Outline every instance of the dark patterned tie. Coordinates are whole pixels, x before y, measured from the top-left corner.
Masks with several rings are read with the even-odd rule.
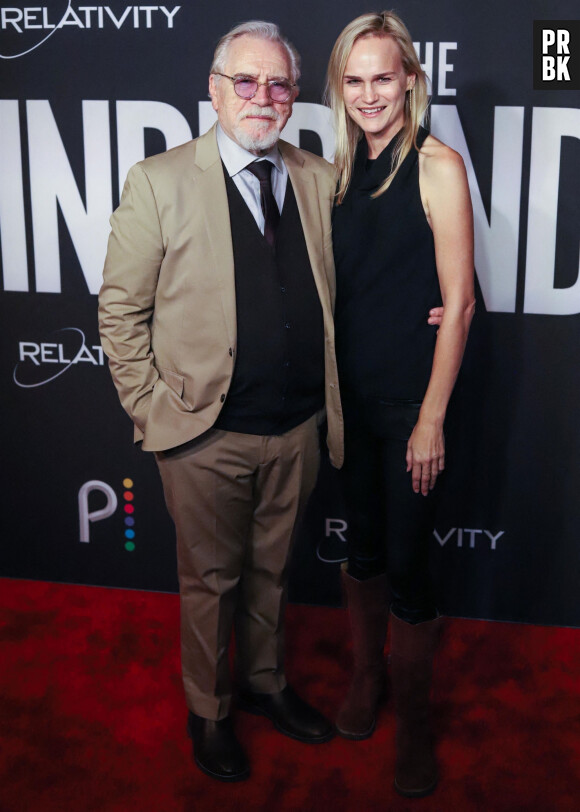
[[[279,210],[272,191],[271,178],[271,172],[273,165],[268,159],[263,161],[255,162],[245,167],[260,181],[260,198],[262,210],[265,219],[264,236],[273,249],[275,246],[276,232],[280,217]]]

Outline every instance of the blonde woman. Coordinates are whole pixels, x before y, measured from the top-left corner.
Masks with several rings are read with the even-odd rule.
[[[335,161],[339,177],[333,226],[337,279],[336,328],[339,377],[345,415],[346,453],[342,475],[349,523],[347,569],[342,573],[353,638],[354,674],[351,687],[337,718],[337,732],[350,739],[366,739],[374,730],[377,706],[385,689],[383,652],[389,616],[391,621],[391,671],[397,727],[396,789],[405,796],[424,796],[433,790],[438,778],[428,719],[432,664],[440,623],[429,575],[428,550],[433,528],[437,481],[445,465],[444,417],[460,366],[474,307],[472,209],[462,157],[433,137],[421,125],[428,101],[426,80],[408,31],[396,13],[385,12],[359,16],[340,33],[329,62],[327,95],[335,117],[337,144]],[[440,302],[445,308],[439,329],[425,322],[424,313]]]

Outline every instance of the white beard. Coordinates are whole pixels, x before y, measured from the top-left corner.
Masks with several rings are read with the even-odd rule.
[[[273,148],[279,139],[280,135],[279,131],[269,131],[262,134],[256,133],[252,135],[240,129],[235,129],[234,133],[239,144],[249,152],[268,151]]]
[[[280,138],[280,132],[278,128],[272,129],[270,122],[271,121],[278,121],[280,117],[274,110],[257,107],[250,111],[250,114],[271,115],[270,121],[254,124],[254,130],[251,134],[239,124],[248,116],[248,112],[238,119],[238,126],[232,129],[236,139],[243,148],[251,152],[264,152],[272,149]]]

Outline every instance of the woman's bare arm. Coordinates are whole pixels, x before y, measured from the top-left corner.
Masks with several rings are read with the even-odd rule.
[[[417,424],[409,440],[407,452],[407,470],[412,472],[412,489],[425,495],[434,487],[438,474],[444,469],[445,455],[443,424],[447,407],[461,363],[474,308],[473,251],[473,217],[467,177],[461,156],[429,135],[419,155],[421,195],[426,215],[434,236],[437,269],[444,308],[443,317],[439,328],[430,379]]]

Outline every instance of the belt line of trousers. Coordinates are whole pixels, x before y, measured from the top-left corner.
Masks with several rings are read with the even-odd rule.
[[[229,664],[229,647],[234,627],[236,647],[235,670],[242,688],[261,693],[275,693],[285,688],[284,655],[284,617],[287,598],[288,563],[296,529],[318,476],[319,448],[316,415],[297,427],[280,436],[251,435],[214,429],[175,450],[156,454],[168,509],[176,526],[178,571],[180,592],[182,673],[188,707],[192,712],[209,719],[222,719],[229,714],[233,684]]]

